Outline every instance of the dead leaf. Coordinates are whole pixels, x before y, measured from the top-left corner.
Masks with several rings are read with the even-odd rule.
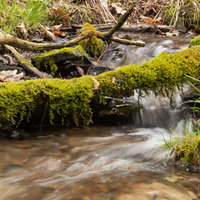
[[[69,22],[71,13],[66,13],[62,15],[62,21],[64,25],[64,26],[69,27],[70,27],[70,20]]]
[[[52,32],[54,33],[52,34],[57,35],[62,35],[62,32],[60,30],[56,30]]]
[[[48,38],[52,40],[52,41],[56,39],[56,36],[51,32],[46,29],[48,28],[46,28],[40,24],[39,25],[41,30]]]
[[[51,12],[53,16],[54,14],[57,19],[62,15],[63,9],[59,8],[55,9],[57,8],[53,8],[52,7]]]
[[[141,15],[140,16],[140,20],[141,18],[143,22],[149,24],[153,25],[154,26],[158,26],[159,24],[159,22],[158,22],[153,19],[152,18]]]
[[[27,31],[23,22],[21,24],[16,27],[17,35],[20,39],[23,39],[27,40],[28,39],[28,35]]]
[[[10,65],[14,66],[18,66],[18,64],[14,59],[13,57],[8,54],[4,54],[4,57],[8,60]]]
[[[197,36],[198,35],[194,29],[190,29],[192,30],[188,31],[188,33],[194,36]]]
[[[17,74],[17,70],[10,70],[4,71],[4,70],[0,72],[0,81],[5,82],[11,82],[15,81],[16,82],[20,80],[24,75],[23,72],[19,74]]]
[[[62,26],[62,24],[53,26],[50,28],[53,33],[55,30],[60,30],[60,29]]]
[[[64,13],[62,16],[62,19],[69,20],[70,18],[71,13],[69,11],[68,13]]]
[[[123,5],[120,3],[112,3],[111,5],[112,9],[111,7],[113,13],[114,11],[115,13],[123,15],[123,14],[127,11],[123,10]]]

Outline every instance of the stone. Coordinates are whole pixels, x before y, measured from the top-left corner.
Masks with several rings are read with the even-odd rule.
[[[87,70],[86,74],[92,76],[96,76],[102,73],[113,70],[114,69],[104,66],[99,66],[91,65]]]
[[[9,61],[5,58],[1,56],[0,57],[0,63],[7,64],[9,64]]]

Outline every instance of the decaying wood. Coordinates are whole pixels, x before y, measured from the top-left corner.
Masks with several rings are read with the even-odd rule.
[[[76,44],[80,41],[88,37],[89,34],[85,35],[81,34],[77,37],[74,39],[73,39],[66,43],[37,43],[31,42],[17,38],[16,38],[11,35],[0,32],[0,45],[6,45],[6,44],[11,46],[14,47],[21,49],[33,51],[38,50],[58,49],[60,48],[72,46]],[[115,41],[119,43],[131,45],[145,46],[144,45],[143,41],[142,43],[138,41],[132,41],[114,38],[111,37],[115,31],[117,31],[125,22],[133,10],[135,6],[135,2],[134,1],[132,5],[125,14],[121,17],[116,25],[107,32],[103,33],[98,33],[97,31],[97,36],[103,40],[110,40]]]
[[[36,76],[40,78],[51,78],[51,76],[46,73],[40,71],[30,63],[26,60],[24,59],[22,55],[17,52],[14,48],[8,45],[5,45],[5,47],[17,60],[20,67],[24,69],[24,71],[29,73],[30,74],[34,76]]]
[[[13,37],[13,36],[8,34],[4,34],[0,32],[0,45],[4,45],[6,44],[11,46],[14,47],[21,49],[33,51],[38,50],[56,49],[62,48],[64,47],[68,47],[72,46],[85,38],[85,36],[82,36],[80,35],[76,38],[72,40],[67,43],[37,43],[31,42],[17,38]]]

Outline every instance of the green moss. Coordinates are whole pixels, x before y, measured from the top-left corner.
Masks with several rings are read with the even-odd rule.
[[[200,45],[200,36],[198,36],[196,37],[190,41],[190,47],[191,47],[195,46]]]
[[[30,67],[34,67],[32,64],[25,60],[21,59],[19,59],[20,64],[24,65],[22,64],[24,64]]]
[[[150,61],[139,65],[131,65],[122,67],[114,71],[107,72],[99,75],[94,78],[86,76],[79,78],[70,80],[48,79],[40,79],[31,81],[27,81],[15,83],[4,83],[0,85],[0,114],[15,123],[15,117],[19,115],[20,117],[20,122],[25,117],[29,118],[32,110],[39,105],[44,105],[47,101],[50,109],[50,121],[53,121],[54,114],[57,113],[63,116],[63,120],[68,115],[72,115],[76,124],[80,123],[80,120],[86,124],[90,122],[92,113],[89,103],[94,94],[95,94],[100,102],[104,102],[104,96],[116,97],[120,97],[135,89],[142,91],[139,96],[143,94],[147,94],[152,90],[156,95],[159,94],[166,95],[170,98],[177,90],[182,88],[182,81],[186,78],[185,74],[194,77],[199,77],[200,73],[200,46],[196,46],[173,54],[162,53]],[[97,87],[94,93],[94,83]]]
[[[32,58],[32,61],[34,65],[35,66],[39,69],[40,69],[44,66],[46,70],[45,71],[49,72],[53,77],[56,73],[58,69],[57,64],[55,62],[55,56],[57,56],[63,54],[73,54],[77,51],[73,48],[69,47],[67,48],[63,48],[58,50],[54,50],[49,52],[43,53],[39,55]]]
[[[79,43],[88,54],[93,57],[96,57],[100,55],[103,49],[103,41],[101,39],[97,38],[97,35],[100,34],[102,34],[96,30],[93,26],[88,23],[85,23],[83,26],[82,33],[81,33],[82,35],[87,36],[87,38],[79,42]]]
[[[85,51],[81,45],[77,45],[75,48],[78,52],[84,55],[89,56]]]
[[[113,97],[120,97],[123,91],[127,91],[136,89],[140,89],[143,93],[147,94],[152,90],[156,95],[160,94],[167,95],[170,99],[174,93],[177,92],[177,88],[180,90],[182,87],[182,82],[186,74],[197,78],[200,74],[200,70],[199,66],[200,60],[200,46],[191,48],[178,52],[175,54],[168,54],[165,52],[163,52],[159,55],[150,61],[144,63],[140,65],[131,65],[122,67],[114,71],[104,73],[96,77],[96,78],[100,83],[99,97],[102,102],[105,95]]]
[[[40,79],[14,83],[16,82],[5,83],[0,85],[0,115],[12,121],[14,124],[19,123],[26,117],[28,121],[34,108],[40,105],[44,105],[47,101],[50,109],[50,121],[53,122],[54,114],[57,113],[61,115],[63,120],[64,120],[66,116],[70,114],[70,115],[74,120],[76,124],[79,124],[79,120],[81,120],[83,124],[88,124],[91,120],[92,112],[89,106],[90,100],[93,94],[92,87],[93,89],[93,78],[85,76],[80,79],[67,80],[53,79]],[[20,121],[16,122],[15,119],[18,115]]]

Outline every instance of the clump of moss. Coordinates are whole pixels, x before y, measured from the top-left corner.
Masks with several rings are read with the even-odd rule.
[[[81,45],[77,45],[76,47],[75,45],[75,49],[80,53],[84,55],[89,56],[85,51]]]
[[[55,75],[58,69],[57,64],[55,61],[56,56],[58,56],[62,54],[73,54],[77,51],[73,48],[71,47],[67,47],[59,50],[54,50],[49,52],[43,53],[39,55],[32,58],[32,63],[33,61],[34,67],[35,65],[38,69],[43,70],[43,67],[45,67],[45,71],[46,71],[52,75],[53,76]]]
[[[61,114],[63,122],[66,116],[69,115],[71,116],[77,125],[82,122],[84,124],[88,124],[91,120],[92,112],[89,106],[90,100],[93,94],[92,90],[94,82],[92,78],[87,76],[85,76],[80,79],[67,80],[53,79],[40,79],[21,82],[16,82],[4,83],[0,85],[0,115],[10,120],[15,124],[19,124],[25,118],[29,119],[34,108],[40,105],[44,105],[47,101],[49,106],[50,112],[50,122],[54,123],[53,122],[54,117],[55,113]],[[18,122],[14,121],[19,118]]]
[[[87,53],[92,57],[96,57],[100,55],[103,49],[103,47],[104,45],[102,40],[98,38],[97,37],[98,34],[102,34],[98,32],[95,27],[94,27],[88,23],[85,23],[83,26],[82,32],[81,34],[85,36],[87,36],[87,38],[79,42],[79,46],[80,44],[86,52]]]
[[[195,46],[200,45],[200,36],[198,36],[196,37],[190,41],[190,45],[188,46],[192,47]]]

